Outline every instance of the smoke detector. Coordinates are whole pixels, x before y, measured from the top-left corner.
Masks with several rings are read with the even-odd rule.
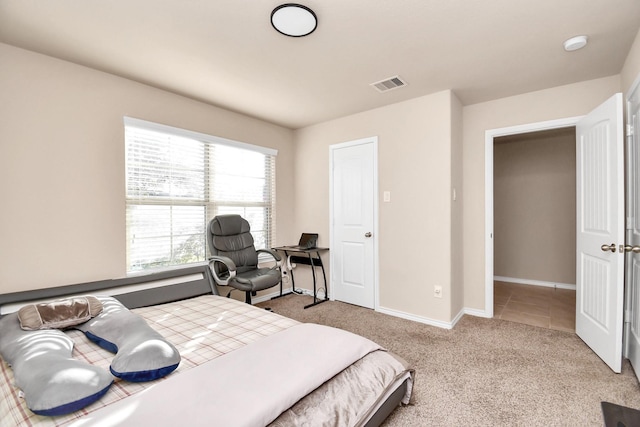
[[[569,39],[564,42],[563,44],[565,51],[569,51],[567,52],[578,50],[586,46],[587,44],[587,36],[583,35],[579,35],[581,36],[576,36]]]
[[[374,87],[377,91],[381,92],[385,92],[402,87],[406,86],[408,84],[402,78],[398,76],[394,76],[371,84],[370,85]]]

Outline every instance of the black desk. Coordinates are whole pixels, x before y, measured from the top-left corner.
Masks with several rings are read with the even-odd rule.
[[[319,253],[330,250],[327,248],[315,248],[303,249],[293,246],[283,246],[272,248],[275,250],[284,252],[288,262],[297,264],[310,265],[311,267],[313,279],[313,303],[310,304],[304,307],[304,309],[317,305],[328,300],[328,289],[325,269]],[[316,282],[316,275],[315,271],[316,267],[320,267],[322,271],[324,282],[324,287],[325,295],[324,299],[318,299],[317,294],[318,289]],[[292,291],[296,293],[303,293],[296,290],[294,278],[293,269],[290,270],[291,275]],[[294,256],[289,253],[296,253],[301,255]]]

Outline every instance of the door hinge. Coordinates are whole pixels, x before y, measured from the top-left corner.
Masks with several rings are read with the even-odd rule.
[[[625,310],[624,313],[624,323],[630,323],[631,321],[632,316],[631,315],[631,311],[629,310]]]
[[[635,135],[634,134],[634,129],[632,125],[630,124],[626,124],[626,135],[627,137]]]

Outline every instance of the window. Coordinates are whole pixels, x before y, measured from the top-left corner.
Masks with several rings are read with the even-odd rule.
[[[249,221],[256,248],[269,248],[274,239],[275,195],[275,150],[125,117],[127,271],[131,272],[205,261],[208,251],[205,233],[208,222],[218,214],[239,214]]]

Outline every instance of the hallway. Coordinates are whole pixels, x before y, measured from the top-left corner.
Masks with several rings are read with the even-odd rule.
[[[575,332],[575,306],[576,294],[575,290],[553,288],[495,281],[494,286],[494,318],[562,331]]]

